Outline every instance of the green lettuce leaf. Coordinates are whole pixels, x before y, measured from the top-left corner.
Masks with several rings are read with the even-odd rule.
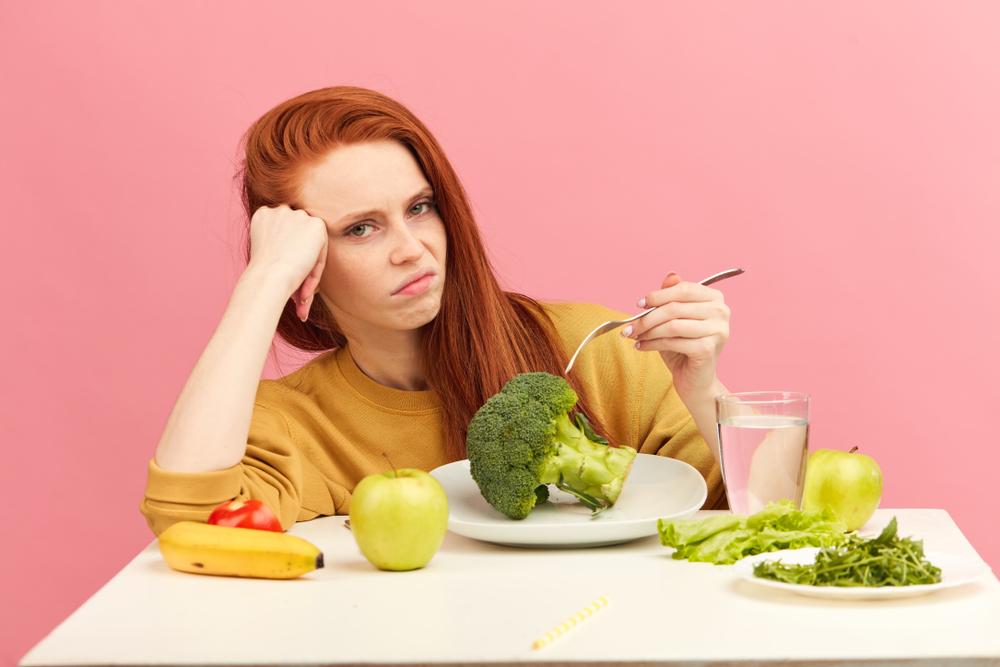
[[[702,520],[687,520],[665,521],[661,519],[658,524],[661,540],[664,545],[679,549],[686,545],[703,541],[720,532],[727,531],[741,526],[741,518],[735,515],[716,515]]]
[[[846,525],[840,521],[827,509],[820,512],[806,512],[796,509],[792,501],[785,500],[770,503],[760,511],[750,516],[727,514],[714,515],[701,520],[658,520],[658,530],[662,545],[675,549],[672,558],[719,564],[731,564],[748,555],[791,548],[836,546],[846,541]]]

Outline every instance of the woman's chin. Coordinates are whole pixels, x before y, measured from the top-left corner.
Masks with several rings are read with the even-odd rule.
[[[439,312],[440,308],[440,298],[436,295],[427,295],[427,299],[415,299],[411,302],[398,308],[397,316],[393,318],[396,324],[395,328],[402,330],[410,330],[419,328],[433,321]]]

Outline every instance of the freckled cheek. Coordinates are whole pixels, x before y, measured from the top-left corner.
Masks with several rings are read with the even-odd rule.
[[[386,278],[377,274],[370,262],[364,261],[364,257],[346,256],[341,256],[331,251],[327,257],[326,264],[320,282],[321,291],[338,303],[347,303],[368,300]]]
[[[430,239],[428,244],[436,256],[442,263],[447,254],[447,234],[443,224],[439,222],[434,229],[434,233]]]

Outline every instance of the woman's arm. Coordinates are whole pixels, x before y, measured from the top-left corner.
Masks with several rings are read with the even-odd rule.
[[[721,464],[715,398],[720,395],[730,393],[717,377],[708,391],[693,392],[688,394],[679,392],[679,395],[690,413],[698,428],[707,443],[717,463]]]
[[[271,344],[279,317],[292,289],[285,273],[267,268],[250,265],[238,280],[222,319],[187,381],[170,415],[156,450],[155,463],[164,470],[190,472],[222,470],[238,464],[245,455],[254,401],[267,352]]]
[[[716,374],[718,358],[729,337],[729,323],[731,314],[721,291],[696,283],[683,282],[678,274],[670,271],[662,283],[661,289],[652,292],[640,299],[637,306],[654,308],[621,333],[637,340],[635,348],[646,351],[658,350],[669,371],[675,388],[691,415],[717,463],[721,465],[719,442],[716,426],[715,397],[724,393],[729,393]]]

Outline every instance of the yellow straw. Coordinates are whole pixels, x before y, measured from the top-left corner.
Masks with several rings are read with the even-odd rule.
[[[550,643],[573,627],[591,616],[600,609],[608,605],[609,601],[607,596],[601,596],[582,609],[578,611],[568,619],[545,634],[533,642],[532,647],[535,650],[540,649]]]

